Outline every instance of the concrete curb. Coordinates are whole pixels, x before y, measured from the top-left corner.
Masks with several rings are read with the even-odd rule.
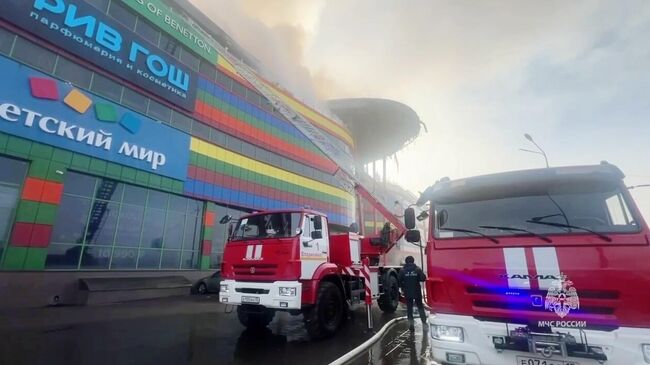
[[[350,361],[365,351],[373,345],[382,338],[386,331],[399,322],[407,319],[407,316],[401,316],[393,319],[385,324],[377,333],[360,345],[354,349],[335,360],[328,365],[342,365]]]

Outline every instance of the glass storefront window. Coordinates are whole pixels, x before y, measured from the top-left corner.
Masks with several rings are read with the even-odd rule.
[[[20,195],[21,187],[26,175],[28,167],[28,163],[23,161],[13,159],[0,156],[0,260],[3,257],[4,251],[10,236],[10,233]]]
[[[88,222],[88,219],[92,204],[92,199],[68,195],[64,194],[61,201],[58,211],[57,218],[54,225],[52,235],[51,242],[56,243],[61,243],[82,244],[84,240],[84,236]]]
[[[142,248],[162,248],[163,238],[163,233],[165,218],[165,211],[154,209],[147,209],[145,213],[142,231],[142,236],[140,246]]]
[[[48,254],[46,260],[46,268],[51,269],[77,269],[78,267],[82,246],[83,245],[75,245],[51,243],[48,248]]]
[[[203,202],[180,196],[74,172],[67,171],[64,183],[64,192],[56,221],[53,228],[52,243],[48,249],[46,269],[119,270],[198,269],[199,257],[203,211]],[[6,169],[0,172],[0,179],[11,170]]]
[[[118,226],[119,224],[120,228],[117,232],[115,242],[116,245],[130,247],[139,247],[144,211],[144,207],[123,204],[120,213]]]

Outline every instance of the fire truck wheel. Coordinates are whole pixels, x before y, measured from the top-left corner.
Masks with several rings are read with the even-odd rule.
[[[341,292],[335,284],[328,282],[322,282],[319,288],[316,305],[304,311],[304,321],[306,329],[310,336],[315,339],[324,338],[333,335],[341,324],[344,318],[344,304]]]
[[[249,310],[243,306],[237,306],[237,315],[239,320],[241,324],[247,328],[256,329],[260,329],[266,327],[273,319],[275,315],[275,311],[268,309],[264,309],[258,312]]]
[[[395,312],[398,306],[399,302],[399,290],[397,278],[389,272],[384,275],[383,279],[383,292],[378,300],[379,307],[382,311],[387,313],[391,313]]]

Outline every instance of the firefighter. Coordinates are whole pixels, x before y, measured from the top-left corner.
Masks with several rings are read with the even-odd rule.
[[[421,287],[420,283],[425,281],[426,277],[423,271],[414,263],[414,259],[411,255],[405,258],[405,264],[399,274],[399,285],[406,300],[407,308],[407,314],[410,326],[408,327],[412,332],[414,329],[413,308],[414,302],[418,309],[420,317],[422,321],[424,330],[427,330],[426,317],[426,313],[423,307]]]

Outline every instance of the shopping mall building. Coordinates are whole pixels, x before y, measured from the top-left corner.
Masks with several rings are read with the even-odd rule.
[[[384,224],[375,212],[362,209],[353,192],[339,181],[341,161],[353,161],[360,167],[355,138],[346,124],[304,105],[279,86],[243,69],[256,71],[255,61],[219,28],[185,0],[3,0],[0,13],[0,275],[0,292],[6,293],[0,306],[44,305],[51,302],[76,303],[80,278],[181,275],[192,281],[219,267],[227,230],[218,218],[258,210],[309,207],[326,213],[335,229],[344,230],[353,222],[365,221],[364,227],[371,230]],[[278,101],[300,116],[291,120],[278,107]],[[359,217],[364,210],[373,217]],[[395,198],[384,196],[384,202]]]

